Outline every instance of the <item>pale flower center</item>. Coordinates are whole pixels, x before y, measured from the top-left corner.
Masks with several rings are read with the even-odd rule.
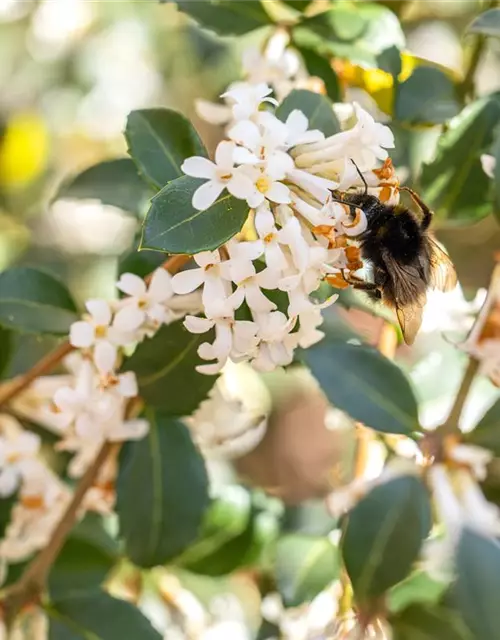
[[[104,325],[97,325],[95,329],[95,334],[96,338],[100,338],[101,339],[106,337],[107,335],[108,327]]]
[[[275,237],[275,233],[271,232],[265,236],[263,240],[265,242],[263,243],[269,244],[274,241]]]
[[[145,299],[140,299],[138,302],[138,308],[142,310],[146,309],[148,305],[148,301]]]
[[[20,501],[23,506],[28,509],[41,509],[44,505],[43,495],[29,495],[27,496],[23,496]]]
[[[269,190],[271,186],[271,182],[270,181],[267,177],[263,176],[256,180],[255,186],[259,192],[264,194],[265,193]]]

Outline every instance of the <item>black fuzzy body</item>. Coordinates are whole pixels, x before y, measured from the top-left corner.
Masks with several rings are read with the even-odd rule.
[[[345,202],[363,210],[367,219],[367,230],[358,237],[362,258],[372,263],[374,284],[378,288],[371,293],[371,297],[382,298],[391,305],[398,307],[415,305],[424,296],[432,278],[431,271],[432,248],[425,227],[414,212],[401,205],[386,205],[374,196],[366,194],[350,194],[345,197]]]

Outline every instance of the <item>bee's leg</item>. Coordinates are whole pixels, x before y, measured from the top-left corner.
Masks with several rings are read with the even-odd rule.
[[[358,174],[363,183],[364,187],[364,191],[363,195],[366,196],[368,191],[368,185],[365,178],[357,165],[351,157],[350,159],[351,161],[355,167]]]
[[[405,191],[409,193],[412,199],[417,205],[420,209],[423,215],[421,225],[422,229],[425,230],[429,227],[433,217],[433,213],[427,205],[423,201],[418,194],[409,187],[404,186],[400,187],[400,191]]]
[[[381,298],[382,296],[378,285],[372,282],[368,282],[356,276],[351,274],[346,276],[343,269],[341,272],[344,280],[355,289],[367,291],[371,292],[375,294],[377,298]]]

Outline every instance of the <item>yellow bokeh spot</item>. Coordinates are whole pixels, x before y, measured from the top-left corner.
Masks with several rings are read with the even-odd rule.
[[[39,177],[46,167],[49,149],[49,141],[48,132],[44,122],[40,116],[34,113],[25,112],[14,115],[8,122],[5,130],[0,138],[0,186],[8,189],[24,186]]]

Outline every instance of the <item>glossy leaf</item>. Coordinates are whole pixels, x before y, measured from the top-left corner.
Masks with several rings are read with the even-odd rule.
[[[68,291],[62,282],[47,273],[28,267],[14,267],[0,274],[0,323],[3,327],[25,332],[61,334],[67,333],[71,323],[78,319],[75,305]]]
[[[24,373],[43,357],[57,346],[61,341],[62,338],[46,334],[41,335],[37,334],[19,333],[12,331],[11,350],[11,356],[9,360],[8,365],[0,377],[6,379],[11,378],[17,375]]]
[[[137,168],[132,160],[127,158],[117,159],[118,160],[105,161],[90,167],[81,173],[65,182],[60,188],[55,198],[100,200],[104,205],[112,205],[141,217],[145,212],[147,204],[154,192],[139,175]]]
[[[193,17],[202,27],[212,30],[221,35],[241,35],[272,23],[271,19],[265,10],[261,2],[256,0],[246,0],[242,2],[236,2],[232,0],[176,0],[179,9]]]
[[[125,544],[125,553],[129,559],[140,567],[150,567],[163,564],[176,557],[197,539],[204,516],[209,504],[208,481],[203,458],[195,446],[187,428],[181,422],[159,413],[149,412],[145,415],[151,425],[148,435],[140,441],[127,442],[120,457],[120,466],[117,487],[117,510],[120,526],[120,532]]]
[[[374,349],[367,346],[360,346],[331,341],[321,343],[303,352],[303,358],[320,384],[329,401],[336,407],[348,413],[351,417],[380,432],[389,433],[410,434],[418,429],[418,409],[416,399],[407,378],[397,366]]]
[[[338,77],[331,65],[328,58],[319,54],[313,49],[309,49],[305,47],[297,47],[302,57],[307,70],[310,75],[320,78],[324,83],[326,92],[329,98],[334,102],[340,102],[342,97],[340,82]]]
[[[500,8],[492,8],[477,16],[472,22],[467,29],[468,32],[475,33],[487,36],[500,37]]]
[[[96,589],[79,592],[55,599],[45,607],[49,617],[49,640],[106,640],[161,640],[161,634],[153,628],[148,619],[141,613],[139,609],[130,603],[113,597],[101,590]]]
[[[452,587],[451,599],[475,638],[483,640],[497,640],[500,626],[500,610],[498,606],[498,594],[500,590],[500,544],[495,540],[484,536],[470,529],[464,529],[458,547],[456,555],[456,579]]]
[[[479,421],[474,429],[466,434],[466,438],[469,443],[483,447],[493,452],[496,456],[500,456],[500,400],[497,400],[486,412]]]
[[[310,601],[338,577],[339,565],[339,555],[338,550],[327,537],[321,537],[292,534],[281,537],[278,541],[276,551],[276,565],[275,569],[278,588],[286,607],[294,607]]]
[[[188,120],[178,112],[168,109],[145,109],[132,112],[128,117],[125,135],[127,140],[129,152],[136,164],[142,176],[155,187],[160,189],[172,180],[183,175],[180,167],[186,158],[192,156],[206,156],[207,152],[197,132]]]
[[[377,57],[377,67],[386,72],[391,74],[396,80],[402,71],[402,62],[401,53],[398,47],[392,44],[392,46],[382,51]]]
[[[395,103],[395,119],[413,125],[428,125],[445,123],[459,112],[459,107],[454,86],[450,78],[437,68],[421,66],[415,69],[412,75],[404,82],[398,86]]]
[[[13,336],[10,330],[4,328],[0,326],[0,376],[7,368],[9,364],[11,357],[13,353]]]
[[[388,594],[387,600],[388,608],[391,612],[396,613],[400,612],[413,605],[437,605],[447,586],[446,582],[433,580],[425,571],[416,571],[403,581],[394,586]]]
[[[332,135],[340,130],[340,126],[332,108],[332,103],[324,96],[305,90],[293,90],[284,100],[276,110],[276,115],[280,120],[285,121],[290,113],[297,108],[302,111],[309,121],[309,129],[318,129],[323,132],[326,136]]]
[[[163,251],[174,254],[183,253],[194,254],[204,250],[214,250],[231,238],[240,231],[248,216],[249,208],[246,201],[234,198],[226,190],[207,210],[199,211],[194,209],[191,203],[194,192],[205,181],[187,176],[183,176],[171,182],[154,197],[143,227],[141,248]]]
[[[489,151],[493,138],[493,132],[500,119],[500,96],[494,94],[485,98],[480,99],[466,107],[457,117],[452,120],[448,129],[441,137],[435,159],[424,166],[420,180],[423,188],[421,196],[434,210],[439,217],[458,221],[475,220],[488,214],[491,210],[489,192],[490,180],[483,171],[479,156]]]
[[[198,346],[203,342],[210,339],[210,334],[193,334],[187,331],[180,320],[169,325],[165,325],[151,338],[139,344],[133,355],[125,360],[123,370],[136,372],[140,393],[149,406],[160,409],[169,415],[182,416],[190,415],[206,397],[218,377],[199,374],[194,368],[203,362],[197,354]]]
[[[356,505],[349,514],[342,541],[342,554],[346,568],[352,583],[355,597],[362,604],[374,601],[407,576],[419,554],[422,543],[428,534],[432,523],[429,498],[426,489],[418,478],[411,476],[402,476],[377,486]]]
[[[393,640],[472,640],[463,622],[451,611],[443,607],[433,607],[418,605],[412,605],[397,615],[390,618]]]

